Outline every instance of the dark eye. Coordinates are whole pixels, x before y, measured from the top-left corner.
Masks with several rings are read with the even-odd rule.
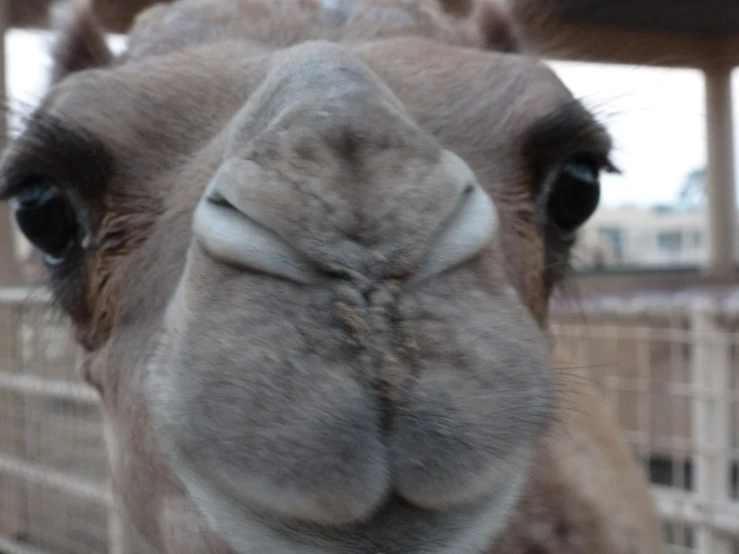
[[[12,199],[11,205],[18,227],[31,243],[43,253],[46,264],[57,265],[63,262],[70,252],[76,239],[78,226],[74,212],[67,197],[54,185],[43,183],[38,183],[25,188]]]
[[[600,197],[600,169],[597,164],[583,160],[573,159],[562,166],[560,170],[551,178],[544,190],[545,198],[545,206],[547,218],[565,232],[573,232],[584,223],[594,212],[598,205]]]

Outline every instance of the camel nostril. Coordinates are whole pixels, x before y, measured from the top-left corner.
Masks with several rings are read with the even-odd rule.
[[[469,260],[481,251],[489,242],[493,235],[497,222],[497,213],[492,200],[472,176],[470,171],[462,161],[455,156],[450,155],[451,163],[456,171],[467,177],[468,183],[462,191],[457,208],[452,215],[443,225],[413,280],[417,282],[424,280]]]
[[[228,209],[232,209],[238,211],[218,190],[214,190],[204,200],[216,206]]]
[[[316,275],[315,271],[299,252],[271,230],[255,221],[241,210],[218,188],[220,177],[217,173],[196,209],[193,218],[193,233],[200,246],[215,260],[248,270],[256,271],[283,278],[301,284],[315,283]]]

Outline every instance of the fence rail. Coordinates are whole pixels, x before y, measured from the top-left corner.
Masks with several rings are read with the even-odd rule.
[[[652,489],[666,528],[666,539],[676,554],[739,554],[739,300],[713,301],[695,296],[654,303],[636,301],[586,303],[575,307],[555,306],[551,332],[573,357],[573,365],[600,388],[633,450],[653,482]],[[120,526],[108,484],[97,395],[81,381],[75,370],[76,351],[62,321],[49,307],[49,294],[42,290],[0,289],[0,491],[0,554],[129,554],[121,544]]]

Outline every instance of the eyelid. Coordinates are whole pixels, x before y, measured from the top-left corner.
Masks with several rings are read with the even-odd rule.
[[[0,201],[7,201],[21,192],[27,187],[41,180],[32,171],[25,169],[29,165],[12,162],[9,163],[4,159],[0,161]]]
[[[528,166],[533,168],[535,180],[540,182],[550,170],[572,157],[581,155],[593,161],[601,171],[619,172],[610,159],[613,143],[609,132],[579,101],[573,100],[558,107],[530,124],[522,136],[522,151],[524,159]]]
[[[6,200],[15,194],[29,182],[45,180],[52,175],[57,182],[62,182],[81,192],[85,198],[100,198],[115,169],[115,160],[112,149],[99,137],[89,130],[73,121],[58,117],[40,110],[29,117],[23,131],[18,137],[14,138],[0,158],[0,200]]]
[[[621,170],[613,163],[610,156],[610,152],[591,150],[584,150],[576,152],[564,157],[559,163],[554,165],[555,171],[561,171],[568,163],[576,161],[592,165],[598,173],[613,173],[620,174]],[[545,172],[548,176],[549,171]]]

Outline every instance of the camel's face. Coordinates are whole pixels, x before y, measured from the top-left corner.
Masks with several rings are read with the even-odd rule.
[[[114,477],[135,524],[158,553],[479,553],[503,525],[526,474],[531,450],[549,423],[555,401],[543,333],[547,298],[574,231],[596,206],[599,169],[607,164],[608,139],[547,68],[523,58],[454,47],[421,39],[392,38],[341,46],[313,41],[275,51],[241,38],[234,30],[190,32],[189,4],[144,18],[125,62],[69,76],[52,89],[21,140],[8,151],[2,168],[21,228],[46,254],[53,287],[89,352],[85,375],[102,393],[108,422]],[[165,32],[180,20],[184,36]]]

